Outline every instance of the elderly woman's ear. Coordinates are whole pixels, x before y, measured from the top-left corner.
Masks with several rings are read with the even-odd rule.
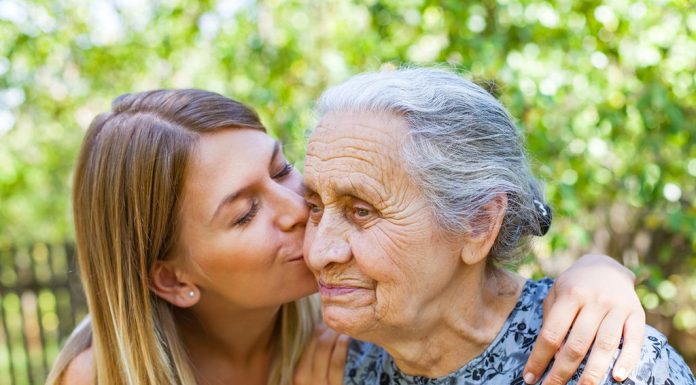
[[[461,257],[463,262],[468,265],[472,265],[484,262],[495,242],[501,228],[508,204],[508,199],[506,194],[498,194],[494,198],[481,208],[472,221],[469,232],[466,236],[461,252]]]

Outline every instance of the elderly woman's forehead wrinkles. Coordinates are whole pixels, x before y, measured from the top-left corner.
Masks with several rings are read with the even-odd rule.
[[[398,151],[405,136],[403,127],[394,127],[384,123],[387,119],[376,117],[370,117],[346,115],[357,120],[368,119],[368,123],[358,123],[346,122],[334,123],[337,117],[330,115],[324,117],[309,139],[308,152],[322,157],[326,149],[339,149],[352,150],[358,152],[374,152],[382,154],[390,152],[392,156],[398,156]]]
[[[344,178],[337,178],[334,184],[335,190],[338,195],[349,195],[365,201],[378,208],[384,207],[386,198],[390,196],[378,179],[366,174],[358,172],[352,172]]]
[[[402,140],[403,136],[403,132],[396,132],[393,127],[399,127],[399,131],[405,124],[403,118],[389,114],[377,115],[368,113],[364,115],[358,115],[358,121],[354,120],[355,115],[347,114],[340,114],[340,117],[346,117],[338,123],[333,123],[337,116],[330,114],[324,117],[313,133],[312,138],[323,136],[328,140],[339,138],[360,137],[366,137],[379,138],[386,141]],[[366,117],[371,118],[366,122],[361,122],[359,117]]]
[[[305,158],[305,162],[304,183],[306,188],[312,191],[316,192],[319,185],[321,185],[320,180],[321,174],[317,172],[316,168],[317,166],[317,159],[312,155],[308,153]]]
[[[405,178],[398,175],[401,171],[395,167],[381,167],[380,162],[372,162],[365,160],[358,160],[351,158],[352,163],[335,163],[327,162],[321,167],[314,169],[312,173],[318,173],[321,184],[317,187],[323,191],[331,188],[332,194],[353,196],[366,201],[386,213],[391,209],[397,209],[397,202],[403,200],[403,191],[408,190],[404,184]]]
[[[321,183],[317,188],[317,193],[327,200],[324,204],[327,204],[329,199],[333,200],[346,197],[352,197],[363,200],[377,207],[380,203],[384,201],[383,196],[387,194],[379,189],[381,185],[374,178],[358,172],[343,172],[335,169],[333,173],[331,169],[325,169],[321,171],[322,176]]]
[[[327,142],[316,139],[309,140],[307,153],[325,160],[330,159],[339,154],[345,156],[352,156],[365,159],[376,154],[381,156],[385,156],[391,159],[396,160],[401,157],[397,147],[392,142],[375,140],[375,138],[341,137]]]
[[[403,166],[403,162],[396,157],[373,149],[366,150],[357,146],[340,146],[322,147],[315,146],[308,150],[306,164],[309,173],[319,173],[319,178],[340,174],[364,174],[374,179],[378,184],[389,185],[393,179],[401,176]],[[317,178],[317,175],[312,175],[313,178]]]

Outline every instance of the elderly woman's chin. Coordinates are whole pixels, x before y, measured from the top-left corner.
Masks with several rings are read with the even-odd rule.
[[[360,339],[368,331],[372,329],[376,326],[376,320],[374,307],[368,304],[360,305],[354,303],[352,304],[330,303],[322,302],[322,313],[324,322],[330,327],[335,330],[355,337]]]

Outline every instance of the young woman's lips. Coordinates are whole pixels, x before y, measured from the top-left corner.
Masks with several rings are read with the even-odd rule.
[[[303,261],[303,259],[304,259],[302,254],[298,255],[300,256],[291,257],[285,260],[287,262],[294,262]]]

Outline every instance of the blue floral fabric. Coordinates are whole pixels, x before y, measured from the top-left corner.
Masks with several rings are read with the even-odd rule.
[[[440,378],[431,378],[407,375],[401,372],[387,352],[374,344],[355,340],[351,342],[348,359],[344,374],[344,385],[472,385],[476,384],[499,385],[523,385],[522,372],[542,324],[542,303],[553,283],[551,279],[546,278],[539,281],[527,281],[518,301],[497,336],[484,352],[454,372]],[[691,385],[696,384],[695,378],[682,358],[667,342],[664,336],[651,327],[647,326],[639,364],[623,384],[628,385],[646,384],[655,385]],[[576,384],[581,376],[585,363],[583,362],[568,384]],[[619,384],[607,373],[601,384]]]

